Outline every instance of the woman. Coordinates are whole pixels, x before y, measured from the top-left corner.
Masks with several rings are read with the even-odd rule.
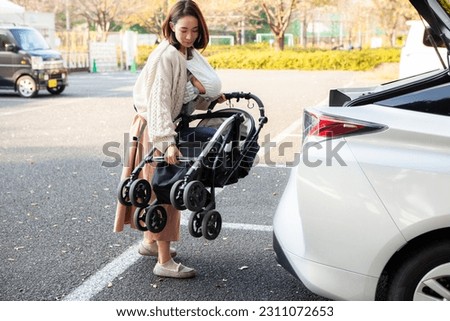
[[[182,156],[175,143],[176,134],[175,130],[174,119],[182,112],[183,106],[192,105],[197,109],[205,109],[209,106],[210,100],[198,94],[208,94],[205,88],[220,88],[220,81],[212,69],[210,80],[213,86],[201,84],[187,69],[187,60],[191,58],[196,51],[205,49],[209,40],[209,33],[202,13],[195,2],[191,0],[184,0],[176,3],[172,8],[163,25],[163,33],[165,38],[152,53],[136,82],[133,93],[134,106],[138,113],[134,119],[130,132],[136,139],[132,148],[131,163],[125,164],[122,178],[128,177],[143,155],[147,154],[150,146],[156,148],[156,155],[164,154],[165,161],[169,164],[176,164],[178,156]],[[157,234],[149,232],[144,232],[144,238],[139,247],[140,255],[157,256],[158,260],[153,271],[155,275],[163,277],[184,278],[190,278],[195,276],[196,270],[175,262],[172,258],[176,255],[176,251],[170,247],[171,242],[179,240],[180,218],[180,212],[170,205],[166,205],[168,220],[163,231]],[[116,213],[115,232],[122,231],[124,224],[132,224],[131,216],[133,209],[119,205]],[[150,182],[153,172],[152,167],[148,164],[140,174]],[[225,101],[224,95],[219,94],[219,102]]]

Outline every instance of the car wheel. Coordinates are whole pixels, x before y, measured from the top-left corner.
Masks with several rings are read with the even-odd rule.
[[[36,96],[38,92],[36,82],[31,76],[25,75],[19,78],[17,82],[17,89],[20,95],[25,98],[31,98]]]
[[[419,249],[409,256],[397,270],[390,283],[388,291],[388,300],[415,301],[446,301],[450,300],[450,242],[441,242],[426,246]]]
[[[48,92],[54,95],[58,95],[62,93],[65,89],[65,86],[63,85],[59,85],[61,86],[58,86],[54,88],[47,87]]]

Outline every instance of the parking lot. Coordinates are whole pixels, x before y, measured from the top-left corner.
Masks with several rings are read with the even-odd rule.
[[[351,72],[246,71],[220,70],[224,92],[239,91],[252,92],[263,100],[269,120],[260,137],[261,141],[271,142],[260,151],[258,163],[248,177],[219,192],[217,209],[221,212],[223,220],[222,232],[216,240],[196,239],[189,235],[187,227],[188,213],[183,213],[182,240],[176,244],[178,260],[198,270],[198,276],[191,280],[162,279],[151,274],[156,259],[138,256],[136,248],[142,233],[130,229],[118,234],[112,233],[116,200],[116,188],[122,168],[107,166],[112,160],[105,152],[105,146],[119,145],[117,152],[123,155],[124,140],[133,114],[131,89],[138,74],[126,72],[103,74],[73,73],[69,79],[69,86],[61,96],[56,97],[43,92],[35,99],[23,99],[11,92],[0,91],[0,169],[2,186],[0,201],[0,301],[63,300],[135,301],[144,300],[169,301],[198,300],[233,301],[242,300],[281,301],[324,300],[309,291],[277,264],[272,247],[272,217],[284,188],[289,172],[299,150],[302,108],[326,103],[329,88],[356,86],[379,81],[362,73]]]

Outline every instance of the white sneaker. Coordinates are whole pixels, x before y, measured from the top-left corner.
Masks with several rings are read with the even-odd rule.
[[[177,263],[171,259],[169,261],[163,264],[157,263],[156,264],[153,271],[154,274],[161,277],[178,278],[180,279],[191,278],[195,277],[196,271],[193,269],[185,266],[180,263]]]

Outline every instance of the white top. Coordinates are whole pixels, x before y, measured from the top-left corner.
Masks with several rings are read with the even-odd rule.
[[[207,93],[200,95],[204,98],[211,101],[217,99],[221,94],[221,89],[222,85],[219,77],[215,71],[208,62],[197,50],[193,50],[191,59],[187,60],[187,68],[192,74],[196,78],[197,78],[204,87]]]

